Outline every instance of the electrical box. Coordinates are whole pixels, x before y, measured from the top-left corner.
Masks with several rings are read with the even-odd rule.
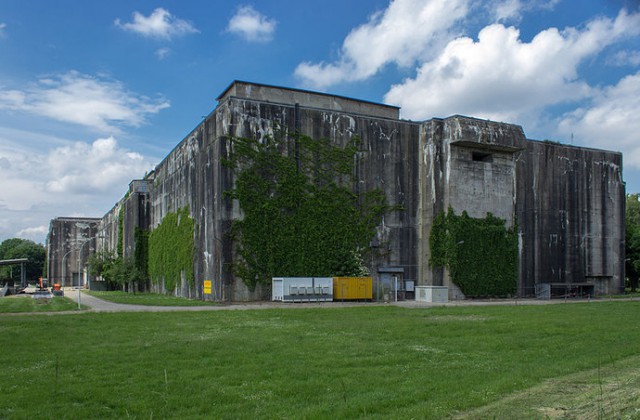
[[[444,286],[415,286],[415,300],[417,301],[435,303],[444,303],[448,302],[448,287]]]

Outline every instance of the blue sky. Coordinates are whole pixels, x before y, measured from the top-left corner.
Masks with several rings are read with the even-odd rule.
[[[102,217],[125,193],[131,179],[142,177],[215,108],[215,98],[235,79],[315,90],[400,106],[403,118],[421,120],[460,114],[520,124],[528,137],[624,152],[626,191],[640,193],[640,6],[638,0],[394,0],[331,0],[308,2],[290,0],[250,2],[216,1],[153,1],[1,0],[0,5],[0,241],[16,236],[44,243],[50,219],[62,216]]]

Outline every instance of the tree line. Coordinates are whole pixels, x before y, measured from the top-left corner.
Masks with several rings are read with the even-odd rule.
[[[30,283],[36,283],[39,277],[46,277],[44,272],[46,256],[46,252],[44,246],[29,240],[18,238],[11,238],[3,241],[0,245],[0,260],[5,260],[26,258],[29,260],[25,265],[26,280]],[[20,279],[20,265],[5,265],[0,267],[0,287],[8,282],[12,282],[17,283]]]

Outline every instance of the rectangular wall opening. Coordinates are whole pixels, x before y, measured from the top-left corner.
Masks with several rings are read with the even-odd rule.
[[[473,161],[482,162],[492,162],[492,155],[489,153],[475,151],[473,152],[472,153],[472,159]]]

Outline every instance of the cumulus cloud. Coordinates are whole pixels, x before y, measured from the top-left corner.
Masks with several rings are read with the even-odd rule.
[[[558,125],[560,133],[566,137],[573,136],[579,143],[598,148],[611,149],[615,141],[615,147],[624,153],[625,159],[625,164],[636,169],[640,169],[640,144],[637,138],[640,131],[640,119],[636,116],[640,115],[640,72],[621,79],[616,85],[598,89],[588,104],[564,115],[560,119]]]
[[[339,82],[364,80],[372,76],[382,69],[386,64],[393,63],[403,67],[413,65],[416,61],[428,58],[450,37],[450,32],[467,14],[470,0],[393,0],[387,9],[371,16],[368,22],[352,30],[344,40],[338,61],[331,63],[319,63],[303,62],[295,69],[295,74],[306,85],[320,90]]]
[[[41,226],[28,227],[20,230],[14,235],[19,238],[33,240],[36,242],[40,239],[48,234],[48,226],[40,225]]]
[[[122,186],[127,185],[130,180],[141,176],[145,171],[150,169],[150,164],[146,162],[142,155],[119,148],[117,142],[112,136],[108,138],[98,139],[90,144],[82,142],[78,142],[70,146],[57,148],[50,152],[47,158],[47,166],[50,172],[49,180],[46,185],[48,191],[56,193],[100,193],[108,191],[115,185]]]
[[[101,138],[90,142],[67,142],[63,145],[47,150],[36,151],[16,145],[17,140],[5,137],[6,133],[0,131],[0,162],[4,162],[0,169],[0,239],[16,236],[43,242],[50,217],[59,216],[80,216],[99,217],[119,199],[123,196],[131,179],[138,179],[154,167],[150,161],[139,154],[120,146],[114,137]],[[1,220],[12,220],[12,224],[2,225]]]
[[[386,102],[401,106],[403,115],[414,120],[454,114],[464,114],[501,121],[521,122],[523,118],[529,121],[546,106],[589,98],[593,90],[587,83],[579,78],[577,67],[588,58],[593,57],[616,40],[640,34],[640,14],[631,14],[621,11],[616,19],[600,18],[591,21],[583,29],[569,28],[562,31],[552,28],[540,32],[529,42],[521,41],[517,28],[494,24],[481,30],[476,41],[466,37],[456,39],[450,42],[435,59],[423,63],[419,68],[416,77],[407,79],[391,88],[384,98]]]
[[[133,14],[133,21],[124,23],[117,19],[113,23],[124,30],[136,33],[149,38],[171,39],[173,37],[200,32],[190,22],[177,18],[171,14],[168,10],[161,8],[157,8],[147,17],[136,11]]]
[[[271,40],[275,31],[277,23],[274,19],[270,19],[257,11],[251,6],[240,6],[235,15],[230,19],[227,27],[227,31],[238,35],[249,41],[265,42]]]
[[[24,89],[0,90],[0,109],[23,111],[60,121],[73,123],[89,127],[104,132],[119,132],[120,125],[139,126],[145,123],[148,116],[170,106],[169,101],[162,98],[153,99],[128,91],[121,82],[107,79],[103,77],[93,77],[72,71],[65,74],[44,78]]]

